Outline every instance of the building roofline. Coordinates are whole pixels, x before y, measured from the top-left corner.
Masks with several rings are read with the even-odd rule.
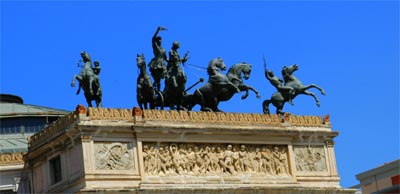
[[[382,165],[367,171],[361,173],[356,175],[356,178],[361,181],[361,180],[374,175],[378,173],[385,172],[394,169],[399,169],[400,167],[400,159],[398,159],[387,163],[385,163]]]
[[[1,102],[0,105],[2,109],[4,110],[0,111],[0,118],[16,117],[35,116],[62,116],[67,114],[71,112],[72,111],[69,111],[58,109],[42,106],[41,106],[26,104],[13,103]]]

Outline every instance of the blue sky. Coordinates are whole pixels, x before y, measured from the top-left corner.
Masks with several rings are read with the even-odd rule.
[[[321,100],[321,107],[317,107],[311,96],[298,96],[294,101],[294,106],[286,105],[284,111],[299,115],[330,115],[333,130],[340,131],[335,144],[336,157],[342,186],[347,187],[357,184],[356,174],[399,158],[399,1],[393,1],[233,1],[162,2],[104,1],[1,1],[1,45],[0,92],[22,96],[26,104],[42,105],[71,111],[79,104],[86,104],[83,94],[75,95],[77,89],[70,86],[73,75],[80,73],[77,63],[83,50],[91,54],[92,59],[100,61],[102,69],[100,79],[103,90],[103,107],[130,108],[136,106],[136,80],[138,73],[136,66],[136,54],[143,52],[148,63],[152,57],[151,38],[159,24],[169,29],[159,33],[163,38],[163,47],[169,52],[173,41],[177,40],[181,42],[180,54],[190,50],[189,64],[205,67],[212,58],[222,57],[229,68],[235,63],[246,61],[254,66],[249,80],[244,81],[259,90],[262,96],[259,100],[252,94],[243,102],[238,94],[229,101],[221,103],[219,108],[227,112],[262,113],[261,103],[276,91],[264,76],[262,55],[266,57],[268,67],[280,76],[280,70],[285,65],[299,64],[300,69],[294,74],[305,84],[315,83],[325,89],[327,96],[322,96],[317,90],[311,89]],[[188,77],[188,87],[200,77],[208,79],[206,71],[186,65],[185,70]]]

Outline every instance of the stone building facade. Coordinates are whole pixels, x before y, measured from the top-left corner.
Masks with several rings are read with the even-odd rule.
[[[389,162],[375,168],[366,171],[356,175],[356,177],[360,182],[360,186],[362,193],[376,193],[389,194],[400,193],[400,159]]]
[[[79,105],[76,111],[60,119],[54,124],[46,128],[29,139],[29,150],[24,162],[30,171],[30,188],[32,193],[90,193],[94,192],[145,193],[313,193],[354,193],[356,190],[340,188],[334,150],[334,139],[339,133],[332,130],[328,117],[285,115],[282,119],[277,115],[230,113],[171,111],[128,109],[94,108],[87,109]]]
[[[68,111],[36,105],[25,104],[22,98],[18,96],[10,94],[0,94],[0,194],[12,194],[17,192],[21,178],[24,168],[24,163],[23,156],[28,152],[28,142],[27,138],[39,131],[54,121],[68,113]]]

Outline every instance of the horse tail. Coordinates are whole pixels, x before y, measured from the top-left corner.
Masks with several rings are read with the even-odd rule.
[[[263,103],[263,113],[266,114],[270,114],[269,107],[270,102],[271,104],[271,100],[264,100]]]

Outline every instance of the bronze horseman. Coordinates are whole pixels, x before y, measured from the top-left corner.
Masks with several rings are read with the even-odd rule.
[[[82,70],[81,70],[79,75],[74,75],[71,84],[72,87],[75,87],[75,79],[79,81],[79,86],[78,90],[76,94],[78,95],[80,92],[81,87],[84,91],[84,94],[89,107],[93,107],[91,101],[95,100],[97,108],[102,106],[102,91],[99,79],[100,67],[100,63],[97,61],[95,61],[95,67],[92,67],[90,55],[84,51],[82,51],[81,54],[82,60],[84,63]]]

